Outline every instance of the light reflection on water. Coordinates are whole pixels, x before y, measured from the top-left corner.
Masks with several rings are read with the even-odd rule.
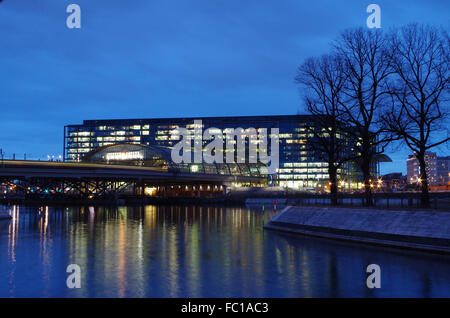
[[[450,297],[450,257],[337,242],[264,231],[261,225],[273,216],[274,211],[256,211],[243,208],[156,206],[113,208],[109,207],[29,208],[13,206],[9,209],[12,221],[0,221],[0,297],[374,297]],[[382,272],[382,289],[370,290],[365,286],[367,264],[380,264]],[[82,288],[74,290],[66,288],[66,266],[77,263],[82,269]]]

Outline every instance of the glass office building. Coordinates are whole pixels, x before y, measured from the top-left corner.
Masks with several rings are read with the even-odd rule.
[[[272,128],[279,128],[279,167],[276,174],[269,177],[269,183],[278,186],[314,191],[325,191],[329,187],[328,164],[318,159],[320,157],[307,145],[313,136],[309,128],[322,129],[322,127],[314,127],[314,117],[307,115],[287,115],[283,116],[255,116],[221,117],[169,118],[145,119],[93,120],[86,120],[80,125],[69,125],[64,127],[64,160],[71,162],[80,162],[91,152],[106,146],[124,143],[139,145],[153,145],[172,148],[180,140],[180,136],[175,133],[178,128],[185,128],[189,130],[215,128],[225,131],[230,128],[257,129],[266,128],[268,132],[268,145],[270,146],[270,132]],[[361,176],[354,164],[348,163],[339,170],[339,186],[346,189],[356,189],[360,187]],[[195,127],[194,121],[201,120],[201,127]],[[349,151],[353,151],[353,149],[349,140]],[[203,140],[203,144],[207,144],[208,140]]]

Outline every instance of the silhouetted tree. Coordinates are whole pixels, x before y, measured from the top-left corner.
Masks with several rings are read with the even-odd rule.
[[[383,153],[386,146],[393,138],[382,124],[381,117],[386,108],[389,92],[387,83],[393,72],[391,64],[393,53],[389,50],[388,39],[380,30],[358,28],[345,31],[335,43],[336,52],[343,59],[346,82],[342,90],[344,97],[341,102],[345,120],[352,128],[346,132],[357,141],[355,148],[357,155],[356,161],[362,172],[365,191],[365,205],[373,205],[371,185],[372,173],[372,168],[377,159],[377,155]]]
[[[392,108],[390,112],[383,116],[385,122],[393,132],[403,139],[408,147],[413,151],[419,163],[420,170],[421,198],[421,205],[427,208],[430,204],[428,188],[429,184],[426,169],[425,152],[450,140],[449,135],[448,124],[445,120],[448,115],[449,87],[450,74],[449,67],[449,36],[447,32],[433,27],[416,24],[411,24],[398,30],[392,35],[390,50],[394,53],[391,67],[396,76],[391,86]]]
[[[325,55],[319,58],[308,58],[298,69],[295,81],[302,86],[304,95],[304,102],[309,113],[314,115],[315,125],[311,124],[306,132],[313,135],[313,138],[309,140],[308,144],[310,149],[322,160],[328,163],[328,171],[330,182],[331,201],[333,205],[338,205],[338,171],[349,158],[345,136],[345,132],[341,128],[343,124],[342,117],[342,107],[340,101],[342,97],[342,92],[345,82],[345,77],[342,59],[336,55]]]

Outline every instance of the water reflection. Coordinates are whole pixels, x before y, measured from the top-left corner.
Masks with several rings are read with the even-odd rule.
[[[31,208],[12,206],[9,210],[13,220],[0,222],[0,251],[2,258],[0,269],[0,296],[5,297],[374,297],[450,297],[450,278],[449,257],[342,243],[264,231],[262,225],[274,215],[274,211],[254,211],[243,208],[160,206],[131,207]],[[378,263],[382,270],[382,289],[369,291],[365,285],[367,264]],[[66,266],[77,263],[82,269],[82,289],[71,290],[66,287]]]

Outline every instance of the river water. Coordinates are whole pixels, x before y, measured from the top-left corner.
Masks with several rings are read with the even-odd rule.
[[[346,243],[274,232],[263,230],[263,224],[271,218],[275,212],[228,207],[156,206],[132,207],[76,207],[54,208],[50,207],[30,208],[11,206],[8,211],[14,218],[10,221],[0,221],[0,297],[450,297],[450,257],[424,253]],[[381,271],[381,289],[369,289],[366,285],[368,264],[379,264]],[[69,289],[65,283],[69,275],[66,271],[68,264],[77,264],[80,268],[81,289]]]

